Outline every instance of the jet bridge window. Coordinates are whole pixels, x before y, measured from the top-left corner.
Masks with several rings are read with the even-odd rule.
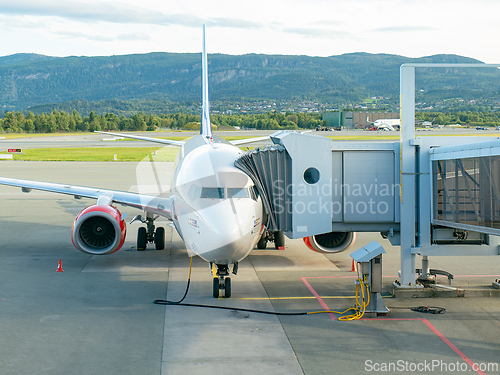
[[[434,193],[434,206],[433,221],[438,224],[444,223],[453,227],[453,223],[476,226],[486,227],[496,229],[500,235],[500,156],[488,156],[484,157],[463,158],[433,161]]]
[[[201,198],[218,199],[224,199],[224,188],[208,188],[204,187],[201,191]]]
[[[236,198],[234,199],[241,198],[250,198],[250,193],[248,188],[227,188],[227,194],[228,198]]]

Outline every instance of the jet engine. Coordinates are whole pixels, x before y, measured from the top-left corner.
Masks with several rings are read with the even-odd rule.
[[[74,222],[72,230],[72,241],[75,247],[83,252],[95,255],[101,255],[110,254],[118,250],[122,247],[125,240],[126,232],[126,225],[120,212],[115,207],[108,205],[93,205],[86,208],[79,213]]]
[[[307,247],[312,250],[321,253],[336,253],[341,252],[351,247],[355,243],[356,239],[356,232],[332,232],[328,233],[322,234],[306,237],[304,237],[303,240]]]

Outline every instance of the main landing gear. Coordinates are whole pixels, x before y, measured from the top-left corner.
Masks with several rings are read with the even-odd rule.
[[[141,251],[145,250],[148,242],[155,243],[155,248],[158,250],[163,250],[165,247],[165,230],[162,226],[155,229],[154,221],[160,216],[153,217],[148,213],[146,213],[147,216],[145,220],[141,215],[136,215],[130,223],[131,224],[135,221],[140,221],[148,226],[146,227],[139,227],[137,237],[137,250]]]
[[[269,241],[274,242],[275,248],[280,250],[284,249],[285,243],[285,237],[283,233],[283,231],[269,231],[265,230],[257,244],[257,248],[260,249],[266,249],[268,240]]]
[[[212,273],[214,277],[213,280],[213,298],[219,298],[221,290],[225,291],[223,297],[227,298],[231,297],[231,280],[229,276],[229,265],[217,264],[211,263]],[[233,267],[233,274],[236,275],[238,268],[238,263],[235,263]]]

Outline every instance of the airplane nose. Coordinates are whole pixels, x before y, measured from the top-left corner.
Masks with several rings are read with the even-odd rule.
[[[254,247],[259,235],[260,225],[255,225],[255,211],[251,202],[245,209],[233,210],[230,204],[226,204],[224,208],[219,206],[217,210],[203,211],[198,212],[200,220],[200,235],[195,242],[196,253],[201,257],[207,261],[219,264],[227,264],[237,262],[244,258]]]

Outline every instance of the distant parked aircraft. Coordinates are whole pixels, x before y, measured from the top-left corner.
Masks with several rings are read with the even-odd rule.
[[[373,122],[368,121],[373,124],[371,126],[377,130],[392,131],[398,131],[401,125],[401,120],[399,119],[380,119]]]

